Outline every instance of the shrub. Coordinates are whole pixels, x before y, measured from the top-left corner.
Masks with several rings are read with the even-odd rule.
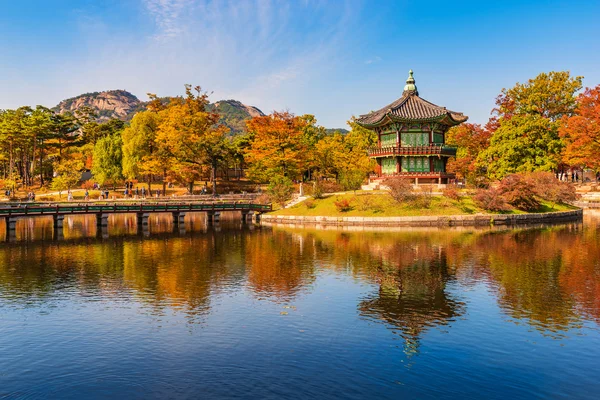
[[[374,203],[371,195],[364,195],[357,199],[358,206],[361,211],[366,211],[371,209]]]
[[[273,201],[278,203],[283,206],[287,201],[291,199],[294,189],[292,181],[286,177],[277,175],[272,178],[268,186],[268,192],[270,197]]]
[[[532,181],[522,174],[512,174],[506,176],[500,183],[498,188],[505,202],[520,210],[528,211],[532,211],[540,208],[540,203],[537,197],[535,187],[532,183]]]
[[[414,196],[413,197],[410,201],[410,205],[415,208],[429,208],[431,205],[432,199],[430,194],[426,193],[421,193]]]
[[[487,189],[478,189],[473,197],[473,199],[476,205],[481,208],[488,211],[497,212],[509,211],[510,209],[504,198],[499,190],[492,188]]]
[[[329,181],[321,181],[321,186],[323,190],[323,193],[331,193],[343,191],[343,188],[337,182]]]
[[[323,185],[321,181],[316,181],[313,186],[312,192],[312,196],[316,199],[322,199],[324,196],[324,190]]]
[[[577,194],[574,186],[566,182],[561,181],[556,178],[555,175],[549,172],[535,172],[528,175],[527,178],[530,183],[533,187],[536,193],[541,198],[556,203],[568,203],[577,200]]]
[[[81,185],[81,188],[84,189],[90,190],[93,189],[94,185],[94,183],[90,180],[86,180],[88,181],[84,181]]]
[[[448,186],[442,191],[443,196],[449,199],[457,201],[460,201],[460,194],[458,190],[455,186]]]
[[[351,170],[342,173],[339,178],[339,182],[342,187],[344,191],[348,191],[352,190],[354,191],[359,189],[364,181],[365,177],[365,173],[359,170]]]
[[[490,187],[490,182],[488,178],[484,176],[479,176],[475,178],[475,180],[471,183],[477,188],[479,188],[486,189]]]
[[[351,210],[353,208],[349,199],[340,199],[336,201],[335,200],[334,204],[338,212],[347,212]]]
[[[307,209],[312,209],[316,207],[316,204],[314,200],[312,199],[307,199],[304,201],[304,205],[305,205]]]
[[[415,196],[412,191],[412,185],[411,181],[407,179],[397,178],[389,178],[384,181],[384,185],[388,187],[390,196],[398,203],[406,202],[412,200]]]

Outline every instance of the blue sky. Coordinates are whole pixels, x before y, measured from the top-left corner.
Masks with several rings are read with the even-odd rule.
[[[471,122],[485,122],[500,90],[550,70],[568,70],[575,75],[584,75],[584,86],[600,85],[600,1],[437,1],[329,0],[278,1],[130,0],[0,0],[0,108],[13,108],[24,104],[53,106],[63,99],[86,92],[125,88],[144,100],[148,91],[162,96],[182,94],[184,83],[198,84],[212,93],[211,100],[233,98],[267,111],[287,109],[297,114],[314,113],[322,126],[343,128],[350,117],[382,107],[400,96],[409,69],[413,68],[420,96],[435,103],[469,115]]]

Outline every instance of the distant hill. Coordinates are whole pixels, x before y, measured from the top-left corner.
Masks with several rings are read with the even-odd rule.
[[[253,106],[247,106],[236,100],[222,100],[209,105],[209,109],[213,110],[221,115],[220,122],[230,128],[233,135],[239,134],[245,132],[245,122],[246,120],[256,116],[264,116],[265,114],[259,109]]]
[[[125,90],[107,90],[109,91],[87,93],[61,101],[53,110],[59,113],[70,112],[74,113],[77,110],[86,106],[94,110],[98,116],[98,121],[103,122],[113,118],[119,119],[125,121],[130,121],[137,112],[145,110],[148,103],[140,101],[136,96]],[[245,132],[245,120],[257,116],[261,116],[265,114],[256,107],[247,105],[235,100],[222,100],[209,105],[209,110],[213,110],[221,115],[220,122],[227,126],[231,129],[232,135],[236,135]]]
[[[120,119],[124,121],[130,121],[134,114],[146,108],[146,103],[142,102],[134,95],[124,90],[110,90],[108,91],[87,93],[61,101],[53,110],[59,113],[71,112],[73,113],[77,110],[83,107],[89,107],[97,113],[98,117],[98,121],[103,122],[112,118]]]
[[[350,132],[349,130],[342,128],[329,128],[325,130],[325,131],[327,135],[331,135],[337,132],[338,132],[343,135],[345,135]]]

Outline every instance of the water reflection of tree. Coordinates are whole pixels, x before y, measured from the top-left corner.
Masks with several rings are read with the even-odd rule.
[[[178,238],[171,240],[143,240],[124,247],[124,280],[127,285],[135,289],[136,295],[140,300],[152,306],[155,312],[160,313],[165,307],[184,310],[190,319],[197,319],[210,311],[211,298],[222,291],[239,286],[244,278],[244,267],[241,255],[246,242],[253,235],[239,231],[221,233],[210,231],[203,235]]]
[[[301,290],[314,281],[315,243],[311,238],[301,234],[290,234],[286,232],[278,231],[273,232],[269,231],[253,236],[245,245],[244,258],[248,275],[247,279],[250,287],[258,296],[264,296],[273,297],[280,301],[289,301]]]
[[[560,282],[561,271],[565,268],[564,258],[571,250],[575,237],[566,228],[526,230],[497,235],[485,235],[476,243],[480,248],[485,248],[488,254],[484,266],[488,270],[496,291],[500,306],[513,318],[526,321],[543,332],[550,333],[568,330],[578,324],[579,317],[572,296]]]

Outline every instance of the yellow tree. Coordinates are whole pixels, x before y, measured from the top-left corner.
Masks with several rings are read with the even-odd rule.
[[[172,173],[184,172],[186,176],[194,176],[189,173],[191,169],[201,174],[203,168],[210,168],[213,195],[216,195],[216,172],[218,167],[228,155],[229,143],[226,136],[228,129],[222,125],[218,124],[219,114],[207,111],[208,96],[199,86],[193,87],[186,85],[186,98],[173,98],[168,106],[159,113],[161,119],[156,136],[156,142],[163,153],[172,159],[173,164]],[[189,183],[193,188],[193,180]]]
[[[316,163],[321,173],[327,176],[335,176],[338,181],[347,190],[356,190],[364,180],[368,173],[373,171],[375,162],[368,157],[368,149],[376,143],[376,136],[373,131],[364,128],[355,123],[353,119],[348,122],[352,130],[345,135],[337,133],[325,137],[316,144]]]

